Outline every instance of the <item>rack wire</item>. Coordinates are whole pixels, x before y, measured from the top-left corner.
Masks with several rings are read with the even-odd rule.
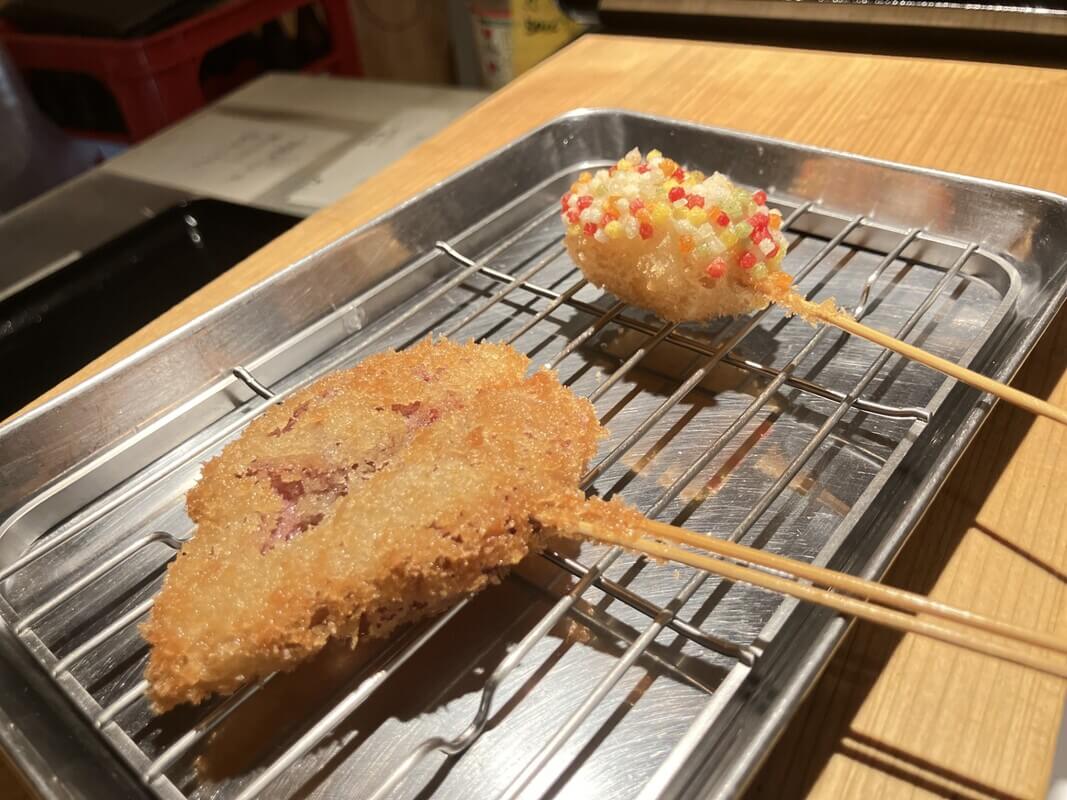
[[[558,348],[546,364],[557,369],[581,353],[620,347],[611,367],[592,380],[584,367],[566,379],[602,409],[605,424],[625,419],[626,429],[591,466],[581,483],[590,492],[602,478],[617,476],[604,493],[624,492],[653,455],[637,455],[638,444],[658,435],[686,403],[725,367],[739,370],[750,393],[727,425],[680,468],[660,477],[640,509],[652,517],[691,515],[700,477],[726,457],[743,460],[761,415],[784,413],[772,408],[785,391],[829,408],[789,459],[776,465],[725,536],[735,542],[750,537],[806,467],[852,414],[852,428],[879,417],[905,431],[930,419],[929,405],[899,404],[864,395],[894,356],[887,351],[860,349],[850,357],[867,359],[858,379],[844,390],[798,374],[802,365],[840,358],[848,338],[827,328],[808,331],[780,364],[767,363],[742,350],[757,332],[765,333],[777,312],[766,310],[722,326],[710,337],[675,324],[655,321],[597,294],[566,259],[554,227],[555,207],[539,211],[474,259],[463,254],[462,243],[479,230],[477,225],[425,257],[450,259],[455,270],[396,313],[353,335],[326,364],[354,361],[375,343],[397,340],[402,347],[430,332],[532,345],[530,355],[537,359],[551,341]],[[644,624],[627,632],[623,649],[590,689],[511,773],[498,796],[511,799],[554,779],[564,767],[554,764],[623,678],[642,658],[656,657],[672,675],[709,695],[716,690],[652,649],[663,633],[674,634],[678,645],[713,654],[729,663],[753,667],[763,652],[758,637],[739,640],[701,625],[716,603],[686,618],[683,614],[711,576],[688,568],[682,586],[659,601],[635,587],[648,562],[633,558],[622,576],[608,576],[625,555],[615,546],[594,553],[595,560],[549,551],[542,560],[571,581],[543,614],[480,682],[475,713],[459,730],[437,732],[418,741],[399,758],[368,795],[383,799],[412,781],[419,767],[433,752],[455,757],[469,749],[485,734],[501,693],[530,654],[569,617],[600,625],[611,602],[630,608]],[[189,535],[160,529],[134,536],[110,555],[85,566],[62,590],[18,610],[13,630],[150,788],[162,797],[186,797],[197,787],[174,774],[208,738],[276,679],[270,675],[188,717],[193,719],[153,753],[119,722],[126,711],[145,702],[146,681],[111,682],[102,690],[79,680],[79,667],[118,641],[136,639],[136,623],[150,611],[160,571]],[[380,696],[389,680],[433,642],[471,602],[467,599],[436,620],[401,632],[356,675],[332,704],[229,794],[243,800],[264,794],[360,708]],[[837,219],[833,213],[810,203],[794,204],[772,197],[771,202],[786,211],[782,229],[794,237],[790,252],[800,254],[806,241],[815,249],[791,267],[799,285],[815,277],[814,294],[850,263],[843,244],[872,222],[861,215],[845,219],[833,236],[822,240],[796,231],[805,218]],[[62,653],[70,639],[57,640],[48,623],[58,612],[142,557],[141,582],[118,609],[113,600],[90,612],[89,634]],[[928,234],[916,229],[905,231],[864,276],[852,311],[860,319],[879,306],[878,286],[896,285],[919,263],[907,255],[920,249]],[[966,268],[978,245],[955,241],[956,259],[914,297],[917,301],[894,334],[908,338],[946,294],[967,284]],[[633,375],[661,368],[649,356],[667,349],[691,359],[662,378],[664,397],[631,420],[627,398],[644,391]],[[74,528],[40,543],[0,573],[8,587],[33,565],[63,557],[63,549],[85,529]],[[283,398],[322,370],[278,392],[260,382],[252,370],[236,364],[232,373],[261,399],[260,409]],[[215,447],[249,421],[248,413],[224,426],[212,442]],[[779,318],[770,331],[803,324]],[[879,470],[887,459],[875,453],[868,457]],[[479,668],[473,662],[460,671],[469,677]],[[136,664],[120,674],[135,675]]]

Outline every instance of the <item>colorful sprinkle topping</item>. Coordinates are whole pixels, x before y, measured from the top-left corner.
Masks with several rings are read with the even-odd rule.
[[[706,269],[706,273],[709,278],[716,279],[723,277],[727,271],[727,263],[722,257],[718,257],[709,264]]]
[[[718,173],[707,176],[696,170],[687,170],[655,149],[643,157],[636,148],[610,168],[583,172],[561,200],[562,217],[569,235],[589,237],[604,245],[616,242],[649,242],[644,247],[658,246],[668,237],[676,252],[712,281],[731,275],[742,280],[778,273],[786,249],[779,210],[767,208],[767,194],[761,190],[749,193]]]

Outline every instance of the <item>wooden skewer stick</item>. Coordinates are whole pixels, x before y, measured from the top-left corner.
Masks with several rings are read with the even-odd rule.
[[[1028,644],[1067,654],[1067,641],[1049,634],[1041,633],[939,602],[918,594],[833,570],[804,563],[793,559],[653,520],[646,520],[642,525],[643,530],[656,537],[696,547],[718,555],[791,574],[802,579],[902,610],[935,616]]]
[[[583,521],[577,524],[577,531],[588,537],[648,554],[656,558],[686,564],[721,576],[731,581],[746,583],[904,632],[913,633],[1063,678],[1067,678],[1067,664],[978,636],[964,628],[938,620],[924,619],[870,602],[802,583],[718,558],[694,553],[676,546],[663,544],[644,537],[621,535],[601,528],[595,524]]]
[[[818,304],[811,302],[794,291],[768,289],[766,293],[775,303],[805,318],[815,318],[893,351],[978,389],[996,396],[1034,414],[1044,416],[1067,426],[1067,411],[1050,403],[995,380],[858,322],[848,314],[828,304]]]

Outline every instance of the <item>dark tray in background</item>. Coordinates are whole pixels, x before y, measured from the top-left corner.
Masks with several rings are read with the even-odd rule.
[[[199,199],[174,206],[12,296],[0,302],[0,372],[10,378],[0,396],[0,419],[13,413],[297,223],[297,217],[210,199]]]

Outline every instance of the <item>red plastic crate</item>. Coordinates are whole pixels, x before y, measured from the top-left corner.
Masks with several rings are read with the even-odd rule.
[[[200,79],[200,65],[206,53],[240,35],[302,7],[316,5],[323,10],[331,44],[329,53],[302,68],[304,72],[327,72],[356,76],[362,75],[357,43],[347,0],[231,0],[160,32],[140,39],[119,40],[25,33],[0,22],[0,41],[21,71],[45,70],[86,75],[99,81],[113,95],[126,127],[125,140],[135,143],[203,106],[207,100]],[[78,133],[96,135],[91,130]],[[103,133],[102,138],[117,138]]]

